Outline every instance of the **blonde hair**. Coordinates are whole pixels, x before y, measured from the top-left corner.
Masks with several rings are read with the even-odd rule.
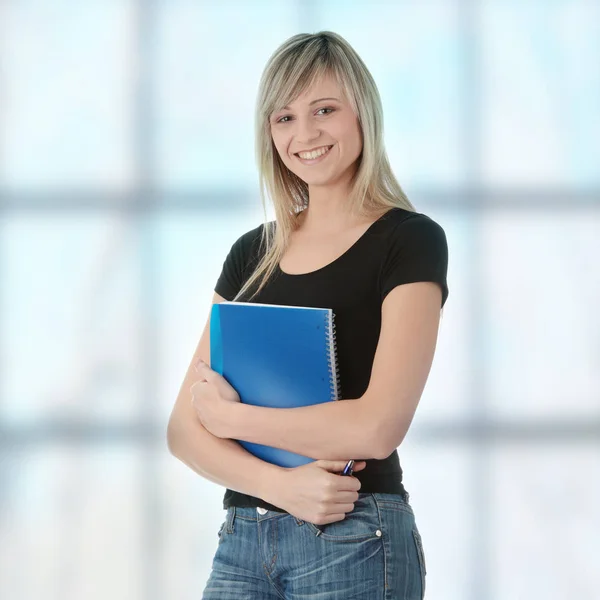
[[[248,300],[258,294],[275,271],[287,247],[290,235],[297,227],[296,215],[309,205],[308,185],[285,166],[279,156],[271,138],[270,115],[289,104],[324,75],[333,75],[357,115],[362,134],[363,146],[356,172],[352,180],[348,203],[350,213],[361,216],[379,215],[394,207],[415,211],[392,172],[384,146],[383,110],[379,93],[373,78],[361,58],[344,38],[330,30],[312,34],[302,33],[289,38],[272,55],[266,65],[261,78],[256,102],[255,123],[255,150],[259,176],[260,194],[265,216],[260,245],[262,255],[252,274],[234,298],[236,300],[254,285],[260,284]],[[266,215],[265,191],[273,202],[276,218],[269,228]]]

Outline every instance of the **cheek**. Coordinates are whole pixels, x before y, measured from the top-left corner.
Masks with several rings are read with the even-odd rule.
[[[286,160],[287,156],[287,150],[286,141],[276,136],[272,136],[272,144],[275,152],[279,155],[282,160]]]
[[[346,147],[353,152],[360,149],[362,146],[362,139],[360,129],[356,129],[356,123],[350,122],[344,132],[343,137],[344,143]]]

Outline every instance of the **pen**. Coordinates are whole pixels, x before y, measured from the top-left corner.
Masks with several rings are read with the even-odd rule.
[[[352,459],[353,460],[349,460],[344,469],[341,475],[352,475],[354,463],[355,461]]]

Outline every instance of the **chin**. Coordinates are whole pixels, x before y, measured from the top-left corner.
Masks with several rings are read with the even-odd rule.
[[[306,183],[306,184],[314,186],[324,186],[332,183],[335,179],[330,176],[326,177],[304,177],[299,174],[296,175]]]

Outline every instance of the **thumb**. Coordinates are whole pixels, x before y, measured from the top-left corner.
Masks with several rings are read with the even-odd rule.
[[[195,371],[208,382],[215,383],[223,378],[221,374],[211,369],[211,368],[205,361],[199,360],[195,366]]]
[[[211,368],[210,367],[205,361],[200,358],[196,361],[194,367],[197,372],[199,372],[203,370],[208,370]]]

